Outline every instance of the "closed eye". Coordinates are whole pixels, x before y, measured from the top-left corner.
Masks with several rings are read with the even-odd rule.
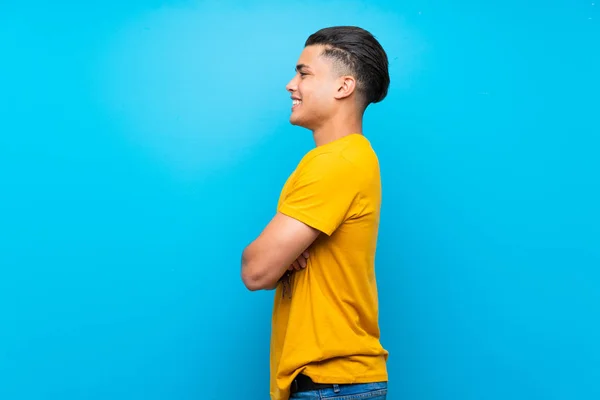
[[[305,72],[305,71],[310,68],[307,65],[303,64],[298,64],[295,70],[299,73],[302,78],[307,75],[309,74]]]

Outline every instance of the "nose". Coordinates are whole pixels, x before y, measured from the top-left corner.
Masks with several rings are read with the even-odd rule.
[[[297,90],[297,76],[293,76],[295,77],[291,79],[286,86],[286,90],[291,93],[292,93]]]

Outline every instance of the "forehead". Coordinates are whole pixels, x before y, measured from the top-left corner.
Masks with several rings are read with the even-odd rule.
[[[298,64],[307,66],[310,70],[320,70],[329,69],[331,62],[327,58],[320,56],[325,48],[320,45],[312,45],[310,46],[306,46],[301,53],[298,60]]]

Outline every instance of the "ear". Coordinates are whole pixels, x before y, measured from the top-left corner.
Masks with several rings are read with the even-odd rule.
[[[334,97],[337,99],[342,99],[347,97],[351,95],[355,91],[356,87],[356,83],[355,79],[351,76],[343,76],[338,79],[338,87]]]

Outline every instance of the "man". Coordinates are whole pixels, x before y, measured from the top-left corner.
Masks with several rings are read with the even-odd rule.
[[[276,214],[263,231],[244,251],[242,257],[242,280],[249,290],[276,289],[272,322],[271,353],[271,400],[320,398],[318,393],[331,400],[357,394],[362,399],[385,399],[387,391],[387,352],[379,342],[378,299],[374,265],[380,210],[381,188],[378,158],[362,133],[363,114],[368,105],[383,100],[387,95],[389,80],[387,55],[378,42],[368,31],[355,27],[329,27],[321,30],[308,37],[296,67],[296,74],[286,87],[292,98],[291,123],[312,131],[316,147],[307,153],[283,187]]]

